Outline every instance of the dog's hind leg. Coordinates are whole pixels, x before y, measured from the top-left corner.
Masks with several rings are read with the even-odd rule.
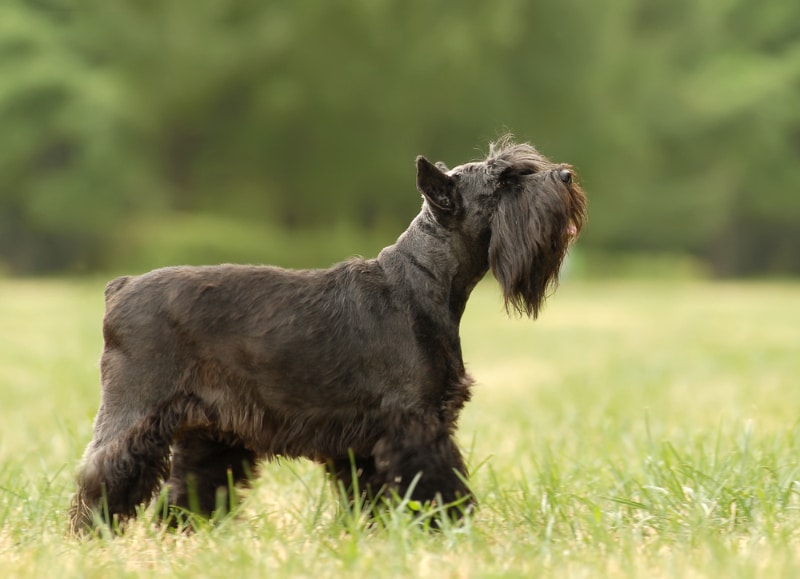
[[[91,528],[95,515],[100,515],[108,525],[116,520],[121,522],[134,515],[137,505],[150,500],[169,471],[170,444],[174,433],[183,419],[181,408],[174,403],[165,403],[149,414],[134,416],[127,407],[125,412],[115,412],[112,402],[104,401],[100,408],[95,424],[95,434],[84,455],[77,478],[78,487],[69,514],[71,532],[80,533]]]
[[[233,486],[239,483],[247,483],[255,473],[257,454],[247,448],[235,436],[206,428],[199,428],[186,431],[180,434],[173,447],[172,468],[168,482],[170,504],[208,517],[213,513],[227,512],[231,505]]]
[[[391,424],[385,436],[375,445],[374,455],[376,466],[388,489],[397,493],[399,497],[445,507],[449,517],[458,518],[474,504],[470,491],[466,483],[467,471],[460,451],[447,425],[436,418],[427,418],[419,416],[406,417]]]

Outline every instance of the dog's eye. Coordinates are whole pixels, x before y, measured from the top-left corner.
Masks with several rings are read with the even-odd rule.
[[[524,165],[520,166],[511,166],[507,168],[501,173],[500,178],[501,181],[512,181],[512,180],[533,175],[537,172],[535,168],[528,165]]]

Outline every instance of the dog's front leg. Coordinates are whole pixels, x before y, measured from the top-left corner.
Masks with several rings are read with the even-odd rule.
[[[459,518],[475,504],[466,482],[467,474],[463,459],[450,430],[437,416],[406,416],[392,421],[385,435],[376,445],[374,451],[376,473],[384,482],[385,488],[401,497],[446,508],[448,516],[455,519]]]
[[[370,501],[381,491],[382,482],[377,482],[374,457],[357,457],[353,456],[328,460],[325,466],[328,473],[341,496],[352,509],[356,501],[360,501],[361,508],[371,511]]]

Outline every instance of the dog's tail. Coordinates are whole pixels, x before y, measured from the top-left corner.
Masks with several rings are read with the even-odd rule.
[[[131,276],[123,276],[114,279],[106,285],[104,294],[106,301],[116,294],[120,289],[126,285],[131,278]]]

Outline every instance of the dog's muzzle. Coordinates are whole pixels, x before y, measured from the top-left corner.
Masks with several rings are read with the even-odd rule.
[[[570,239],[573,240],[577,238],[578,232],[577,226],[574,223],[570,222],[567,227],[567,233]]]

